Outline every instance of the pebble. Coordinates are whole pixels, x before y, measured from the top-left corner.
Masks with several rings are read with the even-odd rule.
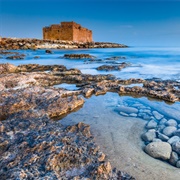
[[[180,168],[180,159],[178,162],[177,160],[176,167]]]
[[[166,126],[177,126],[177,122],[175,120],[171,119],[166,122],[165,123]]]
[[[158,120],[159,120],[161,119],[165,116],[156,111],[151,112],[153,113],[154,117]]]
[[[148,132],[143,133],[141,137],[144,141],[149,142],[154,141],[152,140],[156,138],[156,133],[155,129],[151,129],[147,131]]]
[[[158,133],[158,138],[162,140],[163,141],[168,141],[169,139],[169,137],[161,133]]]
[[[172,145],[172,149],[177,153],[180,155],[180,141],[176,142],[175,141]]]
[[[126,114],[137,113],[138,111],[138,109],[132,107],[120,106],[116,108],[119,112],[128,113]]]
[[[174,136],[172,137],[168,140],[169,145],[170,144],[172,144],[176,142],[180,141],[180,137],[176,136]]]
[[[147,130],[148,129],[152,129],[157,127],[157,122],[154,120],[149,121],[146,125]]]
[[[176,164],[178,160],[178,154],[176,152],[172,151],[171,156],[169,162],[171,165],[176,166]]]
[[[165,127],[163,130],[163,134],[169,137],[171,137],[173,134],[177,129],[176,127],[172,126],[167,126],[169,127]]]
[[[179,129],[175,131],[174,134],[175,136],[179,136],[180,138],[180,129]]]

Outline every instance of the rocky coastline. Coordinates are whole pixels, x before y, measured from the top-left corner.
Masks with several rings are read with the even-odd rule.
[[[3,179],[26,179],[31,178],[35,175],[39,179],[52,178],[57,179],[61,178],[66,179],[135,179],[129,175],[113,168],[105,154],[101,152],[94,139],[90,131],[89,125],[82,123],[72,126],[64,127],[59,122],[53,120],[60,119],[69,113],[76,111],[84,105],[84,97],[90,97],[93,95],[100,95],[109,92],[115,92],[121,95],[126,95],[139,97],[144,96],[158,99],[173,103],[180,100],[180,83],[176,81],[152,79],[136,79],[134,78],[125,80],[119,79],[112,75],[96,75],[84,74],[78,69],[68,69],[63,65],[49,65],[29,64],[16,66],[11,64],[0,64],[0,132],[1,136],[0,141],[0,152],[1,156],[0,161],[0,174]],[[179,145],[180,137],[179,131],[180,125],[180,120],[168,119],[161,114],[154,110],[145,109],[141,106],[133,105],[133,107],[120,107],[116,110],[121,116],[140,117],[147,120],[146,131],[142,136],[142,139],[145,143],[145,152],[155,158],[165,160],[175,167],[180,167],[179,157],[180,153]],[[56,88],[53,86],[64,83],[75,84],[78,90],[69,90],[62,88]],[[70,55],[66,55],[65,58],[76,58],[94,60],[91,56],[84,54],[78,56]],[[120,70],[128,65],[123,63],[117,66],[114,70]],[[106,66],[105,69],[100,68],[100,70],[113,70],[111,66]],[[11,52],[1,51],[5,55],[13,55]],[[21,55],[15,53],[15,57]],[[114,56],[112,60],[118,60]],[[154,154],[155,149],[159,152]],[[50,51],[45,53],[51,53]]]
[[[83,43],[71,41],[53,40],[32,39],[27,39],[29,38],[24,39],[18,38],[2,38],[0,41],[0,50],[16,50],[23,49],[21,50],[34,49],[32,50],[41,49],[70,49],[95,48],[124,48],[129,46],[127,46],[122,44],[106,42],[91,42]]]

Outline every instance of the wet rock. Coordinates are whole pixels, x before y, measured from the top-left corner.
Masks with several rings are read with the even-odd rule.
[[[180,168],[180,159],[178,162],[177,160],[176,167],[179,168]]]
[[[0,74],[11,73],[15,72],[17,68],[17,67],[11,64],[7,63],[5,64],[0,64]]]
[[[156,138],[156,131],[154,129],[150,129],[152,130],[149,130],[141,135],[141,137],[145,142],[149,142],[154,141],[152,140]]]
[[[179,156],[180,154],[180,141],[177,141],[172,144],[172,148]]]
[[[177,129],[176,127],[172,126],[167,126],[169,127],[165,127],[163,130],[163,134],[169,137],[171,137],[173,134]]]
[[[148,122],[146,126],[147,129],[153,129],[157,127],[157,122],[154,120],[152,120]]]
[[[145,147],[145,152],[151,156],[155,158],[162,159],[162,160],[166,160],[170,159],[171,154],[172,150],[172,149],[169,143],[163,142],[153,142],[149,144]]]
[[[179,158],[178,159],[178,154],[176,152],[172,151],[171,156],[169,160],[169,162],[171,165],[176,166],[176,164]]]
[[[23,54],[19,54],[21,55],[17,55],[9,56],[5,59],[16,60],[21,60],[25,58],[25,55]]]
[[[97,70],[104,70],[109,71],[116,70],[120,70],[129,66],[130,66],[130,64],[123,62],[123,63],[116,65],[103,65],[98,67]]]
[[[172,137],[168,140],[169,145],[170,144],[172,144],[176,142],[180,141],[180,137],[176,136],[174,136]]]
[[[162,142],[162,140],[157,138],[154,138],[152,142]]]
[[[64,54],[63,58],[64,56],[64,58],[73,59],[87,59],[94,58],[96,57],[89,54]]]
[[[159,125],[164,125],[167,121],[168,120],[164,118],[160,120]]]
[[[138,109],[131,107],[124,106],[120,106],[116,108],[115,107],[115,111],[121,112],[129,114],[135,113],[135,115],[138,111]]]
[[[34,56],[34,59],[39,59],[41,57],[39,56]]]
[[[154,117],[158,120],[162,119],[164,116],[156,111],[151,112],[153,113]]]
[[[112,57],[107,58],[104,60],[113,60],[126,59],[126,57],[122,56],[114,56]]]
[[[163,141],[168,141],[169,139],[169,137],[161,133],[158,133],[158,138],[162,140]]]
[[[180,129],[176,130],[173,134],[176,136],[180,137]]]
[[[166,126],[177,126],[177,122],[175,120],[171,119],[166,122],[165,123]]]
[[[45,53],[50,54],[54,53],[50,50],[45,50]]]

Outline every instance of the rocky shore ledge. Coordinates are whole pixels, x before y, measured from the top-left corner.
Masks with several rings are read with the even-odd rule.
[[[28,49],[35,49],[33,50],[40,49],[69,49],[88,48],[123,48],[128,47],[125,45],[116,43],[104,42],[91,42],[83,43],[70,41],[54,40],[49,40],[33,39],[29,39],[11,38],[2,38],[0,41],[0,50],[6,50],[13,49],[11,50]]]
[[[22,65],[17,67],[10,64],[0,64],[0,120],[0,176],[2,180],[13,179],[63,179],[84,179],[88,180],[93,179],[110,179],[114,180],[118,179],[127,180],[134,179],[133,177],[112,167],[105,154],[101,152],[90,131],[89,125],[82,123],[73,126],[63,127],[59,121],[54,121],[53,119],[60,119],[63,115],[81,108],[84,102],[81,91],[69,91],[65,89],[52,87],[52,85],[60,83],[68,77],[69,81],[74,76],[82,75],[80,71],[75,69],[68,69],[64,66],[58,65],[49,66],[33,65]],[[109,79],[109,76],[101,76],[93,78],[96,80]],[[49,73],[43,72],[46,70],[52,71]],[[88,79],[88,75],[83,77]],[[90,76],[90,81],[93,79]]]
[[[131,96],[147,96],[171,102],[180,101],[180,83],[175,81],[150,80],[138,79],[132,79],[124,80],[115,78],[113,75],[94,75],[82,74],[80,70],[76,69],[68,69],[62,65],[44,65],[32,64],[16,66],[8,64],[0,64],[0,144],[0,175],[1,179],[30,179],[35,176],[38,179],[84,179],[133,179],[131,176],[112,168],[105,155],[100,150],[90,132],[90,128],[87,124],[80,123],[74,126],[64,127],[58,122],[52,120],[59,119],[65,115],[82,107],[84,102],[84,97],[89,97],[94,94],[97,95],[104,94],[107,92],[115,92],[121,95],[127,94]],[[169,122],[174,128],[170,135],[165,134],[163,129],[164,137],[168,136],[167,142],[172,136],[179,136],[179,125],[169,121]],[[69,90],[61,88],[56,88],[52,86],[64,83],[76,84],[77,90]],[[157,129],[157,122],[153,122],[149,121],[148,128],[152,133],[155,140],[158,132],[154,132],[151,128]],[[173,146],[174,152],[179,153],[179,144]],[[168,155],[168,159],[170,158],[172,151],[168,144]],[[147,139],[147,145],[150,142],[154,141]],[[161,150],[164,146],[158,146]],[[153,116],[159,117],[157,113]],[[142,83],[142,87],[137,85]]]

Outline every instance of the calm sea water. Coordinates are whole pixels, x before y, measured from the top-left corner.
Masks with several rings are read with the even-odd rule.
[[[25,60],[16,60],[8,61],[4,58],[0,59],[0,63],[4,63],[9,62],[16,65],[23,64],[33,63],[44,64],[62,64],[70,68],[76,68],[80,69],[83,73],[92,74],[105,74],[109,73],[113,74],[117,77],[125,79],[132,78],[145,78],[143,79],[151,78],[172,79],[180,81],[180,47],[171,48],[149,47],[134,47],[130,48],[105,49],[95,49],[61,50],[53,50],[54,54],[45,54],[45,50],[30,51],[32,50],[18,51],[27,55]],[[83,60],[73,60],[63,59],[62,56],[66,53],[86,53],[95,56],[99,59],[104,59],[109,57],[120,56],[126,57],[126,59],[121,59],[116,62],[127,62],[131,63],[131,66],[124,69],[120,71],[115,71],[107,72],[97,71],[96,68],[105,63],[88,63]],[[34,56],[40,56],[40,59],[34,59]]]

